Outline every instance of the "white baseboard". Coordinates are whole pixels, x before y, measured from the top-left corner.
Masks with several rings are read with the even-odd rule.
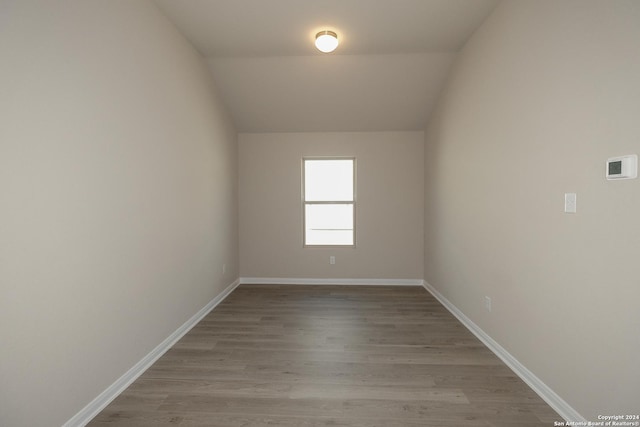
[[[524,366],[513,356],[499,344],[494,340],[431,285],[423,280],[423,286],[471,332],[497,356],[536,393],[566,421],[579,422],[586,422],[587,420],[583,417],[573,408],[541,380]]]
[[[83,427],[88,423],[143,373],[168,350],[181,338],[232,292],[239,284],[239,280],[236,280],[200,310],[142,359],[80,411],[61,427]]]
[[[336,278],[323,279],[315,278],[272,278],[250,277],[240,277],[240,284],[270,284],[293,285],[352,285],[385,286],[422,286],[424,282],[420,279],[358,279]]]

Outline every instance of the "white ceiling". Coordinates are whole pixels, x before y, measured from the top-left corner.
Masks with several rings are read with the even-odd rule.
[[[240,132],[346,131],[422,130],[457,52],[495,7],[500,0],[154,0],[158,5],[207,60],[218,88]],[[339,33],[340,45],[333,54],[322,54],[313,47],[314,34],[322,29],[331,29]]]

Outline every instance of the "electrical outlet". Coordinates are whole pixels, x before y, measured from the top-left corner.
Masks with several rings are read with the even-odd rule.
[[[329,259],[329,263],[332,265],[336,264],[335,263],[335,256],[330,256]]]
[[[485,297],[485,307],[488,312],[491,312],[492,310],[492,305],[491,307],[492,302],[490,297],[486,296]]]

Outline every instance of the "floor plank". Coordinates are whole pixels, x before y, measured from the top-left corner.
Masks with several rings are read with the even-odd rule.
[[[439,426],[496,427],[517,425],[527,427],[548,426],[561,418],[426,291],[421,287],[241,285],[92,421],[88,426],[175,426],[312,427],[323,426],[362,427]]]

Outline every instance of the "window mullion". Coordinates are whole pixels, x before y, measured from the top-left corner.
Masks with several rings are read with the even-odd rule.
[[[355,204],[355,201],[305,201],[305,204],[325,204],[329,205],[340,204],[345,204],[350,205]]]

